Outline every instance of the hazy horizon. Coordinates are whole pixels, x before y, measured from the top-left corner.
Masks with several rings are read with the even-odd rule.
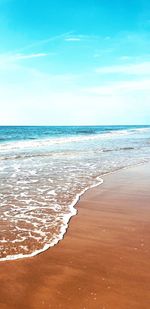
[[[141,127],[150,127],[150,124],[127,124],[121,123],[123,124],[95,124],[97,125],[92,124],[82,125],[83,124],[78,125],[74,124],[75,125],[63,125],[57,124],[59,125],[55,124],[57,125],[42,124],[38,125],[34,124],[30,125],[26,124],[26,125],[23,124],[19,125],[15,124],[9,125],[9,124],[4,125],[0,125],[0,127],[136,127],[134,126]]]

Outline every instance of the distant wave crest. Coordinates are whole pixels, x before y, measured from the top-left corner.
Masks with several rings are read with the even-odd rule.
[[[94,134],[93,130],[89,132],[89,130],[82,131],[81,130],[79,135],[73,136],[57,137],[53,138],[53,137],[47,139],[47,138],[40,139],[30,138],[27,140],[12,141],[10,142],[1,143],[0,148],[0,152],[14,150],[30,148],[33,149],[35,146],[35,148],[40,147],[50,146],[59,144],[72,143],[85,141],[99,139],[108,139],[116,136],[134,134],[137,132],[146,132],[148,129],[150,132],[150,128],[135,128],[137,129],[118,130],[110,131],[106,131],[99,133]],[[81,131],[82,133],[84,135],[81,135]]]

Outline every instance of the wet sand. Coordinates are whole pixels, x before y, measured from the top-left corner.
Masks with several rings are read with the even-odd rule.
[[[85,193],[77,205],[78,215],[72,218],[67,232],[64,238],[58,245],[35,257],[27,259],[4,262],[0,262],[0,309],[7,309],[33,308],[72,309],[150,309],[150,163],[145,165],[127,169],[115,173],[104,177],[104,184]]]

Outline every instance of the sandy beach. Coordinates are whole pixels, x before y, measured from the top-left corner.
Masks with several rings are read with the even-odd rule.
[[[68,230],[63,240],[59,244],[45,252],[33,258],[4,262],[0,262],[0,309],[7,309],[33,308],[72,309],[150,309],[150,303],[150,227],[150,164],[146,164],[119,171],[115,173],[103,177],[104,184],[85,193],[76,206],[79,214],[71,219]]]

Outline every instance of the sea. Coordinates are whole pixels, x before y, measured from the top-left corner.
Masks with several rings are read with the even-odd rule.
[[[81,195],[88,189],[103,183],[103,175],[110,173],[114,173],[118,170],[150,161],[150,126],[136,126],[131,126],[1,126],[0,129],[0,261],[11,260],[22,258],[30,257],[38,254],[57,244],[63,238],[68,226],[70,220],[72,216],[76,215],[78,206],[75,206]]]

